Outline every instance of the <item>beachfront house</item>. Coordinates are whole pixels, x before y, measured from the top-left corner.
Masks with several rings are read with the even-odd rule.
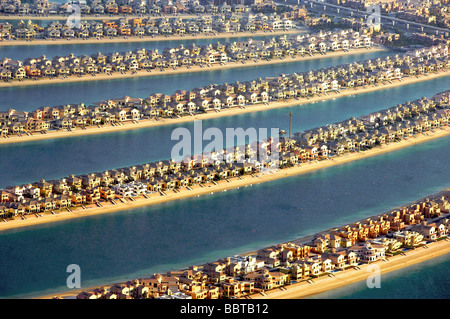
[[[384,259],[385,257],[385,249],[384,245],[380,244],[376,244],[368,242],[363,243],[365,244],[360,245],[356,245],[349,248],[348,250],[355,253],[359,261],[367,263],[373,262]]]

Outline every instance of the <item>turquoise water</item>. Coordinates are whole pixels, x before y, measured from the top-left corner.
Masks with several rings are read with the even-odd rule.
[[[0,297],[28,297],[66,291],[67,265],[74,263],[81,266],[82,287],[135,278],[206,262],[237,253],[242,253],[365,218],[449,187],[450,173],[448,166],[450,151],[450,138],[445,138],[371,158],[302,175],[206,196],[110,214],[1,232]],[[176,125],[108,134],[0,146],[0,187],[34,181],[44,178],[48,179],[130,165],[169,157],[171,148],[170,133]],[[126,95],[144,97],[153,92],[171,93],[180,87],[186,89],[214,82],[218,83],[250,79],[274,74],[298,72],[386,54],[378,52],[358,56],[308,61],[299,63],[187,75],[169,76],[76,84],[4,89],[0,91],[0,107],[30,110],[42,105],[97,101],[106,98]],[[449,88],[450,77],[422,83],[306,105],[203,121],[203,127],[275,127],[286,128],[288,124],[287,111],[294,110],[293,130],[298,131],[364,114],[423,96],[429,96]],[[428,268],[436,271],[417,271],[413,299],[418,296],[433,297],[437,292],[427,282],[436,282],[450,265],[447,258],[440,267],[432,262]],[[364,287],[356,287],[328,298],[364,298]],[[397,293],[396,278],[386,276],[385,295]],[[192,129],[192,122],[181,125]]]

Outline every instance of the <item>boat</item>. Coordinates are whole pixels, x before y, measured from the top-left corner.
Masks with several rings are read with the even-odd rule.
[[[280,128],[279,133],[281,135],[286,134],[286,130],[281,130]]]

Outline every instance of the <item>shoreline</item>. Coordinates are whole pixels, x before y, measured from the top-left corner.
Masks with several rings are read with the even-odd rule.
[[[103,207],[98,207],[94,204],[85,205],[86,209],[79,207],[71,207],[71,211],[65,211],[54,215],[50,213],[42,213],[42,217],[36,217],[31,214],[24,220],[18,218],[0,223],[0,231],[14,229],[82,217],[115,212],[163,203],[174,200],[178,200],[210,194],[266,182],[307,173],[317,170],[351,162],[357,160],[379,155],[422,143],[435,139],[450,135],[450,126],[443,129],[438,129],[434,133],[430,132],[426,134],[421,133],[407,138],[400,142],[395,142],[361,152],[349,153],[332,159],[328,159],[316,162],[303,163],[290,168],[286,168],[270,174],[257,173],[252,175],[244,175],[239,178],[233,178],[219,181],[214,184],[199,185],[191,186],[190,189],[184,188],[177,191],[166,191],[165,196],[155,193],[148,195],[148,199],[141,196],[114,205],[109,202],[102,202]]]
[[[199,114],[192,116],[186,116],[178,118],[162,119],[158,120],[150,119],[137,121],[136,124],[130,121],[122,125],[101,127],[93,126],[88,127],[84,130],[80,128],[74,129],[70,131],[48,131],[45,135],[34,131],[34,135],[12,136],[5,138],[0,138],[0,145],[5,144],[16,143],[58,138],[62,138],[95,134],[101,134],[143,128],[165,125],[177,124],[181,123],[227,116],[231,116],[253,112],[263,111],[271,109],[295,106],[300,105],[328,100],[336,98],[366,93],[415,83],[438,78],[446,76],[450,76],[450,70],[419,76],[411,76],[407,78],[403,78],[402,81],[396,80],[391,83],[387,83],[380,85],[369,85],[365,88],[362,87],[350,89],[346,89],[337,93],[332,93],[325,95],[280,102],[270,102],[266,105],[264,104],[248,105],[243,108],[222,109],[219,113],[212,111],[208,113]]]
[[[325,276],[313,279],[313,284],[310,284],[306,281],[284,286],[285,290],[274,289],[264,292],[265,296],[258,293],[249,296],[249,299],[300,299],[305,298],[332,290],[337,289],[359,282],[366,280],[370,276],[371,272],[367,270],[369,264],[358,265],[359,270],[349,269],[338,273],[333,277]],[[427,245],[428,249],[418,248],[406,252],[404,257],[400,254],[389,258],[389,262],[379,261],[369,265],[377,265],[380,267],[381,283],[383,287],[383,275],[388,273],[406,269],[410,266],[445,255],[450,253],[450,243],[444,239],[440,241]],[[32,297],[32,299],[51,299],[56,296],[63,298],[74,297],[83,291],[91,291],[102,286],[108,289],[115,283],[81,289],[63,293],[57,294]],[[244,301],[247,298],[237,298]]]
[[[368,49],[364,48],[350,50],[347,52],[343,51],[327,52],[324,54],[317,53],[310,56],[306,54],[295,58],[283,57],[283,59],[275,58],[268,60],[249,60],[242,64],[242,61],[228,62],[224,65],[218,64],[214,64],[209,67],[201,67],[198,65],[192,65],[189,69],[185,66],[178,67],[175,69],[168,68],[161,71],[153,69],[149,72],[146,70],[140,70],[133,74],[129,71],[125,73],[116,72],[109,75],[102,73],[93,75],[85,74],[80,77],[76,75],[70,75],[66,78],[57,77],[52,79],[44,78],[38,78],[35,80],[28,78],[22,81],[14,80],[11,82],[0,82],[0,88],[5,87],[32,86],[52,84],[97,81],[116,79],[122,79],[140,77],[144,77],[169,75],[198,72],[203,72],[241,68],[269,65],[285,63],[291,63],[326,58],[330,58],[350,55],[354,55],[371,52],[388,51],[386,48],[372,47]]]
[[[380,261],[370,264],[358,265],[359,270],[351,269],[336,273],[334,277],[325,276],[313,279],[311,284],[306,281],[285,286],[286,290],[273,289],[269,291],[265,291],[265,296],[258,294],[250,295],[251,299],[299,299],[308,297],[343,287],[348,285],[366,280],[374,270],[368,269],[369,265],[378,265],[381,272],[381,288],[383,285],[383,274],[401,270],[413,265],[450,253],[450,242],[445,239],[440,241],[427,244],[428,249],[421,247],[406,251],[404,257],[400,254],[387,258],[388,262]]]
[[[246,297],[242,297],[238,299],[299,299],[326,292],[332,289],[337,289],[367,279],[371,272],[367,270],[369,264],[359,264],[358,269],[349,268],[334,274],[336,277],[325,276],[314,278],[311,283],[305,281],[283,286],[285,290],[279,290],[275,289],[264,291],[264,296],[260,293],[255,293]],[[374,263],[380,267],[381,275],[408,267],[421,262],[450,253],[450,240],[446,239],[436,242],[432,242],[425,246],[429,248],[424,250],[423,246],[407,250],[403,255],[399,254],[388,257],[387,262],[378,261]],[[102,287],[108,288],[119,282],[115,282],[98,286],[88,287],[50,295],[45,295],[30,297],[34,299],[50,299],[56,296],[61,297],[74,297],[79,293],[83,291],[91,291],[97,288]],[[306,243],[313,239],[315,235],[311,235],[313,234],[287,241],[294,243]],[[253,251],[238,254],[242,256],[255,255],[257,251]],[[416,200],[400,207],[408,206],[421,200]],[[431,196],[438,195],[449,190],[447,189]],[[326,230],[319,233],[325,233],[330,230]],[[118,283],[125,284],[126,280]],[[377,216],[377,215],[368,218]]]
[[[155,35],[157,36],[143,36],[141,37],[137,36],[119,37],[119,36],[110,38],[104,37],[99,39],[95,38],[79,39],[79,38],[67,40],[69,39],[38,39],[29,41],[25,40],[8,40],[0,41],[0,47],[5,46],[14,46],[47,45],[87,44],[121,43],[127,42],[131,43],[144,42],[167,41],[195,40],[197,39],[215,39],[230,38],[247,37],[268,36],[287,35],[301,33],[305,33],[306,31],[302,29],[290,29],[292,30],[283,30],[271,32],[265,31],[257,31],[253,32],[249,31],[231,32],[226,32],[214,34],[204,34],[200,33],[199,35],[169,36]]]

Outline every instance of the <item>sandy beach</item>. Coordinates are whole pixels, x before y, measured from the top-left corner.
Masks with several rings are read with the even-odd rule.
[[[250,105],[240,108],[223,109],[218,112],[211,111],[203,114],[197,114],[193,116],[185,116],[178,118],[171,118],[155,120],[154,119],[142,120],[135,122],[126,122],[122,125],[112,126],[111,125],[99,127],[95,126],[89,126],[84,130],[80,128],[69,131],[62,130],[56,131],[49,131],[45,134],[37,133],[33,133],[33,135],[11,136],[8,138],[0,138],[0,144],[4,144],[22,142],[28,142],[46,139],[71,137],[92,134],[99,134],[115,132],[119,131],[164,125],[176,124],[198,120],[202,120],[226,116],[232,116],[246,113],[300,105],[333,99],[341,97],[371,92],[378,90],[392,88],[404,85],[420,82],[450,75],[450,70],[419,76],[412,76],[401,80],[396,80],[391,83],[387,82],[383,85],[372,85],[368,86],[343,90],[338,93],[328,93],[314,96],[310,98],[294,99],[282,102],[271,102],[266,105],[262,104]]]
[[[253,299],[298,299],[321,293],[357,282],[364,281],[372,274],[372,270],[368,270],[369,264],[358,265],[359,270],[353,269],[348,269],[344,271],[336,273],[334,277],[324,276],[316,279],[312,279],[313,284],[305,281],[288,286],[284,286],[286,290],[275,289],[265,292],[265,295],[255,294],[250,297]],[[383,287],[383,274],[398,270],[442,255],[450,253],[450,241],[444,240],[426,245],[428,249],[421,247],[408,251],[403,255],[399,254],[395,256],[386,258],[389,261],[379,261],[372,265],[378,265],[381,272],[381,290]]]
[[[298,175],[333,166],[348,163],[353,161],[378,155],[446,136],[450,134],[450,126],[443,129],[437,129],[433,132],[429,132],[415,135],[398,142],[391,143],[365,151],[352,153],[320,161],[305,163],[289,168],[283,169],[273,173],[259,173],[252,175],[247,175],[226,180],[222,180],[213,184],[197,185],[175,191],[174,190],[166,191],[164,196],[159,193],[150,194],[147,199],[142,196],[137,197],[132,200],[128,199],[122,203],[118,199],[116,206],[109,202],[102,202],[102,207],[99,207],[94,204],[86,205],[86,209],[79,207],[72,207],[70,212],[65,210],[56,214],[52,214],[48,212],[42,213],[42,217],[37,217],[32,214],[28,215],[26,219],[16,218],[7,222],[0,222],[0,231],[52,222],[61,221],[76,218],[114,212],[166,202],[173,200],[177,200],[220,192],[270,181],[286,177]]]
[[[310,282],[304,281],[285,286],[283,290],[279,289],[275,289],[268,291],[264,291],[264,294],[256,293],[250,296],[251,299],[300,299],[332,290],[343,287],[350,284],[366,280],[373,273],[368,270],[369,264],[358,265],[359,269],[351,268],[335,273],[334,276],[324,276],[312,279]],[[402,269],[424,261],[450,253],[450,240],[446,239],[428,244],[424,247],[419,247],[391,257],[388,256],[385,261],[379,261],[374,264],[379,266],[381,278],[381,287],[383,287],[383,274]],[[37,297],[35,299],[50,299],[56,296],[63,298],[73,298],[79,293],[83,291],[92,291],[97,288],[101,287],[110,288],[114,283],[108,283],[104,285],[68,291],[68,292]],[[307,236],[299,239],[290,241],[291,242],[299,242],[304,243],[312,239],[312,236]],[[253,255],[257,252],[251,252],[242,255]]]
[[[305,31],[301,29],[293,29],[289,30],[278,30],[273,32],[265,31],[258,31],[252,32],[248,31],[215,33],[205,34],[201,33],[196,35],[189,35],[191,34],[183,35],[167,36],[163,35],[147,36],[140,36],[112,37],[92,38],[82,39],[78,38],[74,39],[39,39],[27,41],[28,40],[6,40],[0,41],[0,46],[6,46],[55,45],[82,44],[92,44],[115,43],[122,43],[127,42],[131,43],[144,42],[167,41],[195,40],[198,39],[216,39],[229,38],[246,37],[269,36],[274,36],[288,34],[286,35],[293,34],[304,33]]]
[[[386,51],[386,49],[378,47],[373,47],[369,49],[364,48],[351,50],[347,52],[343,51],[329,52],[325,54],[318,53],[311,55],[306,54],[302,56],[290,57],[285,57],[281,59],[261,60],[249,60],[244,63],[241,61],[233,62],[229,62],[225,64],[213,64],[209,66],[200,67],[199,65],[194,65],[189,67],[183,66],[175,68],[177,69],[168,68],[161,71],[157,69],[153,69],[149,72],[146,70],[139,70],[133,73],[130,71],[124,73],[116,72],[109,75],[104,73],[92,75],[86,74],[81,76],[71,75],[64,78],[60,77],[54,78],[38,78],[35,80],[27,78],[22,81],[16,80],[8,82],[0,82],[0,87],[10,87],[53,84],[60,83],[67,83],[93,81],[133,78],[155,76],[180,74],[184,73],[203,72],[240,68],[260,66],[285,63],[290,63],[318,59],[360,54],[369,52]]]

